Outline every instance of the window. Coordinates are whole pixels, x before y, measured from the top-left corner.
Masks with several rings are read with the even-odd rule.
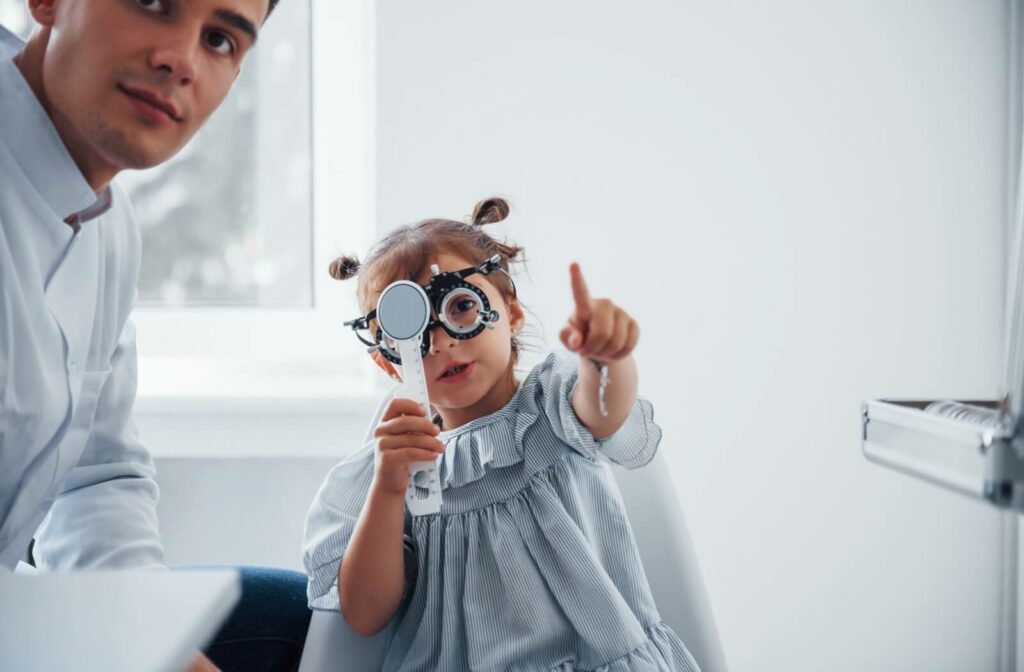
[[[310,9],[308,0],[286,0],[262,29],[259,45],[248,54],[241,73],[224,102],[182,151],[167,163],[144,171],[127,171],[118,179],[131,197],[138,216],[143,242],[143,256],[138,299],[143,306],[219,306],[310,307],[312,303],[312,145],[311,128]]]
[[[260,46],[247,56],[242,72],[225,101],[184,149],[163,165],[141,171],[126,171],[117,179],[129,194],[137,213],[144,245],[139,291],[140,306],[271,306],[308,307],[312,305],[312,230],[311,129],[310,0],[287,0],[261,30]],[[0,0],[4,7],[0,20],[25,40],[33,28],[25,0]]]

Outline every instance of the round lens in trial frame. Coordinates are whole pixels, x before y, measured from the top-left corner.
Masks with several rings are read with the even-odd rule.
[[[419,335],[425,330],[430,318],[430,306],[428,298],[422,287],[412,282],[402,280],[391,284],[382,292],[377,305],[377,321],[384,334],[396,340],[409,340]]]

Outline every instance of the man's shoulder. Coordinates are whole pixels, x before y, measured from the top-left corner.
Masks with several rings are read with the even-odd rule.
[[[43,206],[43,202],[36,188],[27,177],[23,168],[17,161],[2,137],[0,137],[0,221],[6,219],[15,221],[36,212]]]

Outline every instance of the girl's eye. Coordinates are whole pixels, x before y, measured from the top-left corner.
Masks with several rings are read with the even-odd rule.
[[[163,12],[165,8],[163,0],[135,0],[136,4],[148,12],[153,13]]]
[[[223,33],[217,31],[213,31],[207,34],[206,42],[215,52],[227,55],[234,53],[234,46],[230,39]]]
[[[474,301],[467,299],[465,299],[457,302],[455,307],[457,312],[464,312],[472,310],[475,305]]]

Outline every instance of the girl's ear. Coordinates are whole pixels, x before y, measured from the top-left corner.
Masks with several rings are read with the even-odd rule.
[[[380,352],[374,351],[371,356],[376,365],[380,368],[390,377],[396,380],[401,380],[401,379],[391,362],[386,359]]]
[[[520,304],[517,300],[513,299],[507,303],[509,324],[512,332],[517,333],[521,331],[525,325],[525,312]]]

